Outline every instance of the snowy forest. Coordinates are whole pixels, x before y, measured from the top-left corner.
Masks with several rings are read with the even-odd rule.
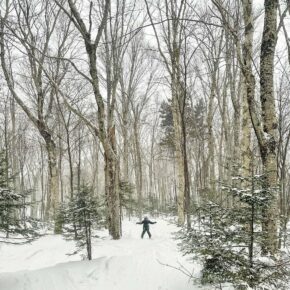
[[[60,290],[85,289],[118,290],[261,289],[290,289],[290,155],[290,0],[0,0],[0,290]]]

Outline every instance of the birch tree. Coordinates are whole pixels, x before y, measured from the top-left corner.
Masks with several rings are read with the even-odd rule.
[[[273,77],[274,71],[274,63],[275,49],[277,41],[277,15],[278,1],[274,1],[266,0],[264,4],[265,11],[264,22],[264,29],[262,35],[260,61],[260,92],[261,118],[259,118],[258,111],[255,102],[255,79],[252,70],[253,61],[252,56],[253,19],[252,10],[252,1],[242,0],[243,10],[243,15],[245,23],[245,40],[243,46],[243,55],[238,55],[239,61],[246,83],[247,101],[252,124],[257,138],[265,178],[264,187],[265,191],[271,190],[271,196],[265,198],[269,199],[269,205],[265,207],[264,211],[263,230],[265,243],[263,250],[264,254],[269,253],[273,254],[277,251],[278,218],[278,205],[277,201],[278,193],[277,187],[278,183],[277,160],[277,146],[278,126],[273,87],[274,83]],[[212,0],[215,5],[221,14],[223,22],[226,28],[232,35],[238,48],[239,44],[237,31],[226,19],[226,10],[220,1],[216,0]]]
[[[260,67],[260,94],[263,128],[255,126],[255,129],[259,144],[265,177],[265,187],[272,189],[272,194],[270,204],[265,210],[264,231],[266,236],[264,252],[273,254],[277,251],[278,217],[278,212],[279,212],[277,199],[278,197],[278,192],[277,188],[278,184],[277,163],[277,147],[278,127],[277,116],[275,108],[274,87],[274,62],[275,50],[277,42],[277,18],[278,0],[265,0],[264,6],[265,10],[264,27],[261,46]]]

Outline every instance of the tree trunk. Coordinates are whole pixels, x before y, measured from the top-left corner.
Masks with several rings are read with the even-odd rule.
[[[266,237],[265,242],[264,253],[276,254],[277,246],[278,217],[279,213],[277,198],[278,189],[277,188],[277,176],[277,146],[278,126],[275,107],[273,76],[274,72],[274,63],[275,49],[277,41],[277,16],[278,0],[265,0],[265,13],[263,37],[261,46],[260,69],[260,95],[262,111],[263,130],[264,136],[264,143],[259,143],[265,178],[265,189],[270,190],[271,198],[270,204],[265,208],[264,217],[263,230]]]
[[[207,171],[208,180],[207,180],[209,187],[209,196],[211,200],[214,196],[215,188],[215,167],[214,156],[215,152],[214,147],[213,124],[214,110],[213,105],[215,93],[214,94],[216,82],[216,72],[215,69],[212,73],[212,82],[210,91],[210,95],[208,107],[207,123],[208,133],[208,154],[207,163],[208,173]]]
[[[250,121],[252,116],[255,112],[253,109],[255,97],[255,78],[252,71],[253,47],[253,40],[254,26],[252,10],[252,0],[243,0],[243,16],[245,28],[245,36],[244,41],[242,46],[243,58],[243,81],[242,90],[243,94],[242,105],[242,129],[241,152],[241,157],[242,161],[241,168],[241,175],[247,179],[242,182],[242,187],[249,187],[250,183],[248,179],[251,175],[253,163],[252,165],[251,138],[251,126]]]
[[[136,157],[136,169],[135,167],[136,175],[136,186],[138,205],[138,217],[140,218],[142,217],[142,213],[143,197],[142,198],[143,182],[142,162],[141,153],[140,143],[139,128],[139,124],[138,126],[139,121],[137,116],[135,116],[134,127],[134,133]]]
[[[59,177],[57,163],[57,155],[56,146],[54,142],[49,134],[45,132],[40,132],[45,140],[46,144],[46,148],[48,156],[48,172],[49,176],[48,181],[49,190],[47,192],[47,200],[45,212],[45,220],[48,221],[52,216],[55,221],[55,225],[54,232],[57,234],[61,232],[61,225],[58,220],[57,217],[59,205]]]
[[[11,149],[13,153],[12,154],[12,168],[13,182],[13,186],[17,193],[19,190],[20,182],[19,178],[18,169],[17,159],[18,155],[16,145],[16,140],[17,136],[16,129],[16,111],[15,100],[12,96],[11,101],[11,114],[12,132]]]
[[[184,163],[182,143],[183,139],[181,129],[181,121],[179,101],[178,97],[176,96],[178,88],[175,82],[173,82],[173,86],[172,90],[173,94],[172,103],[172,109],[174,128],[174,133],[175,155],[175,159],[177,174],[177,203],[178,221],[178,225],[183,225],[185,221],[184,210],[185,200],[184,187],[185,189],[184,172]]]
[[[97,59],[97,49],[103,33],[107,28],[107,21],[111,5],[111,1],[106,1],[103,9],[100,23],[94,40],[91,33],[91,27],[87,28],[85,23],[75,5],[74,1],[68,0],[70,11],[65,10],[64,6],[59,3],[58,4],[71,18],[79,31],[83,40],[88,58],[89,72],[90,78],[87,78],[92,86],[93,92],[98,109],[97,120],[97,127],[92,124],[88,119],[70,106],[70,109],[80,117],[94,132],[99,139],[104,150],[105,172],[105,189],[108,212],[108,223],[109,233],[112,235],[113,239],[120,239],[120,208],[119,185],[119,170],[118,157],[116,147],[114,119],[115,107],[116,101],[114,93],[114,88],[117,84],[113,84],[112,94],[110,94],[111,86],[111,69],[108,65],[108,57],[106,54],[107,92],[107,102],[105,103],[100,89]],[[92,24],[92,15],[90,14],[89,19]]]
[[[110,143],[104,143],[105,171],[105,187],[107,203],[108,211],[108,218],[109,232],[113,239],[120,239],[120,208],[119,185],[119,172],[118,167],[119,165],[115,156],[116,152],[115,143],[115,128],[112,128],[110,134]]]
[[[261,45],[260,68],[260,97],[262,113],[262,122],[263,128],[261,128],[254,105],[254,98],[255,80],[251,70],[252,56],[252,37],[253,31],[252,8],[252,0],[243,0],[243,9],[245,25],[245,41],[243,47],[244,64],[243,71],[247,85],[247,96],[251,119],[258,141],[263,167],[263,171],[265,179],[264,184],[265,193],[270,199],[265,207],[263,211],[263,219],[262,226],[264,238],[263,254],[269,253],[274,255],[277,249],[278,219],[279,214],[277,196],[277,178],[278,174],[277,161],[277,145],[278,127],[275,106],[273,87],[274,59],[277,37],[277,14],[278,0],[265,0],[264,5],[265,9],[264,28]]]
[[[246,179],[251,176],[252,166],[253,166],[252,162],[251,139],[251,122],[248,103],[247,101],[248,97],[252,97],[248,95],[248,91],[246,87],[246,85],[242,85],[243,96],[242,103],[242,125],[241,152],[241,169],[240,173],[243,178],[247,178],[244,180],[242,180],[242,187],[247,188],[249,185],[249,180]],[[253,92],[253,90],[250,91]]]

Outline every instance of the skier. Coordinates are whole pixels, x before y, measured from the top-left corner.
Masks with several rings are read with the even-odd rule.
[[[143,238],[145,233],[147,232],[149,236],[149,238],[151,238],[151,234],[149,230],[149,224],[155,224],[158,222],[153,222],[148,219],[148,217],[144,217],[143,221],[135,223],[138,224],[143,224],[143,231],[141,235],[142,240]]]

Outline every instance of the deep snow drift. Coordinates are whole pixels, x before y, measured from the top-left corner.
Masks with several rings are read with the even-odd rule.
[[[94,239],[93,246],[93,261],[82,261],[81,255],[67,255],[75,251],[75,243],[71,241],[66,241],[60,236],[48,235],[30,244],[19,246],[2,244],[0,250],[0,290],[97,290],[184,290],[201,289],[200,286],[194,286],[183,273],[177,270],[162,264],[168,264],[177,268],[181,264],[198,276],[201,268],[197,265],[193,265],[186,260],[178,250],[177,243],[173,238],[172,233],[177,230],[176,226],[158,218],[156,224],[150,227],[153,238],[149,240],[147,234],[143,240],[140,237],[142,226],[136,224],[136,219],[123,222],[123,239],[115,241],[110,239],[103,231],[103,238]],[[202,289],[215,289],[204,287]]]

